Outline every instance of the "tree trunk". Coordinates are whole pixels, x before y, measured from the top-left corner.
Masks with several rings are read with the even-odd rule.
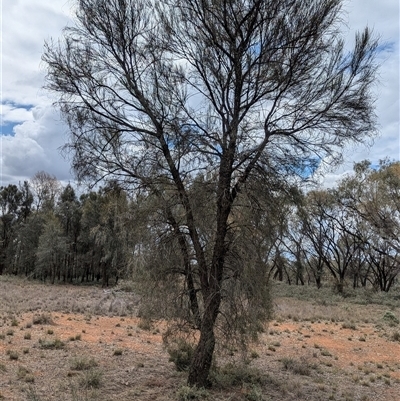
[[[208,378],[211,366],[215,344],[215,340],[214,327],[220,304],[220,294],[214,294],[208,307],[204,312],[200,333],[200,337],[199,342],[195,350],[193,358],[190,366],[188,378],[188,385],[203,388],[209,387],[210,383]]]

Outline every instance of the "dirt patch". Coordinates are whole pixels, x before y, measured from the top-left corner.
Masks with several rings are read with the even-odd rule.
[[[16,281],[6,281],[7,294],[0,295],[0,399],[13,401],[88,400],[137,400],[141,401],[186,399],[177,395],[186,383],[186,373],[176,372],[163,345],[162,337],[166,325],[161,322],[145,327],[133,309],[128,313],[128,306],[137,303],[133,295],[117,291],[111,292],[96,288],[46,286]],[[395,340],[400,327],[383,321],[386,310],[382,305],[357,306],[350,308],[344,304],[319,307],[312,303],[285,298],[276,298],[276,320],[272,321],[244,359],[247,367],[255,368],[265,376],[262,383],[243,383],[230,388],[217,385],[207,392],[209,400],[253,400],[257,401],[322,400],[398,400],[400,392],[400,342]],[[221,356],[217,359],[219,367],[243,357],[238,350],[231,350],[232,357]],[[34,298],[30,301],[22,296],[21,289]],[[368,310],[368,321],[364,318]]]

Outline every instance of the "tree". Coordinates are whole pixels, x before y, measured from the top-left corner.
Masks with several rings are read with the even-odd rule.
[[[43,171],[38,171],[31,180],[30,184],[32,189],[35,196],[35,202],[36,210],[42,209],[45,211],[50,211],[54,210],[57,200],[61,190],[61,185],[55,176]]]
[[[40,277],[44,281],[50,276],[51,283],[54,284],[56,278],[59,274],[60,267],[62,266],[62,258],[64,257],[67,250],[67,238],[66,238],[59,221],[53,214],[47,214],[42,231],[38,241],[37,256],[36,271],[37,277]]]
[[[0,208],[1,212],[0,221],[0,273],[1,275],[7,266],[7,262],[9,259],[9,249],[12,245],[12,240],[14,236],[14,227],[16,223],[22,198],[22,194],[16,185],[10,184],[6,187],[0,187]]]
[[[64,283],[68,278],[71,282],[76,275],[77,253],[77,244],[81,226],[80,227],[81,214],[80,205],[73,188],[69,183],[63,190],[59,198],[55,212],[60,222],[68,242],[68,248],[64,258],[64,267],[62,273]]]
[[[131,189],[140,188],[155,193],[161,200],[166,199],[166,222],[179,244],[182,264],[189,259],[186,283],[195,278],[188,305],[198,302],[199,310],[199,339],[189,371],[188,380],[189,385],[206,386],[216,341],[216,329],[225,300],[222,295],[233,279],[240,280],[240,275],[228,275],[229,261],[233,260],[235,211],[250,179],[260,179],[267,187],[269,176],[297,174],[302,177],[327,157],[336,161],[340,159],[340,149],[350,141],[362,141],[376,129],[371,90],[376,71],[375,56],[378,44],[368,28],[356,36],[354,51],[348,52],[340,35],[342,0],[169,0],[162,2],[139,0],[77,0],[76,25],[65,28],[61,41],[46,43],[43,57],[48,69],[46,87],[57,96],[57,104],[70,128],[69,141],[65,148],[73,153],[72,166],[78,178],[94,181],[110,178]],[[211,236],[204,242],[200,234],[201,218],[194,209],[196,193],[191,191],[193,183],[200,173],[207,177],[203,187],[212,190],[209,206]],[[247,296],[253,305],[257,292],[244,292],[236,297],[244,305]]]
[[[355,164],[353,175],[345,178],[339,185],[338,191],[340,200],[343,206],[353,216],[352,221],[358,221],[359,229],[356,234],[363,245],[363,250],[367,264],[367,272],[373,274],[364,275],[364,282],[367,280],[382,291],[389,291],[400,271],[398,262],[400,229],[400,164],[396,162],[391,162],[387,160],[381,161],[377,168],[373,168],[368,160]]]

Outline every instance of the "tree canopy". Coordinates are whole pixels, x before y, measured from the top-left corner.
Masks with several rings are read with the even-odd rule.
[[[111,180],[128,189],[154,195],[157,199],[154,235],[161,234],[170,241],[156,241],[161,253],[169,255],[180,279],[175,277],[172,287],[180,289],[189,308],[188,318],[201,333],[187,377],[190,385],[206,386],[216,341],[216,328],[224,319],[226,308],[239,310],[243,325],[231,326],[240,330],[252,317],[251,311],[267,308],[265,293],[266,270],[245,246],[246,241],[239,242],[243,228],[254,223],[242,219],[247,213],[241,209],[262,205],[265,194],[271,199],[278,189],[291,193],[287,183],[293,175],[304,177],[324,160],[340,161],[342,147],[350,142],[361,141],[374,134],[376,121],[371,88],[376,74],[375,57],[378,43],[368,28],[356,35],[354,50],[347,51],[342,35],[342,0],[168,0],[163,2],[138,0],[77,0],[75,25],[66,28],[60,41],[46,43],[43,59],[47,66],[47,88],[57,96],[56,102],[70,128],[69,140],[64,149],[71,151],[73,168],[79,179],[92,181]],[[245,278],[251,285],[240,285]],[[267,317],[261,312],[259,319]]]

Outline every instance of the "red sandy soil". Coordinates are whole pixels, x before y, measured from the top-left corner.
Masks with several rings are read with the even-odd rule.
[[[162,338],[163,324],[155,325],[150,331],[139,329],[139,318],[95,316],[90,318],[80,314],[52,313],[52,325],[35,325],[25,328],[33,320],[34,312],[21,315],[13,335],[0,342],[0,362],[7,366],[7,370],[11,376],[7,381],[0,382],[1,400],[27,400],[21,396],[22,386],[13,376],[17,365],[22,365],[30,369],[43,394],[51,399],[57,399],[57,389],[49,390],[51,386],[48,382],[76,374],[70,371],[68,359],[60,366],[56,365],[61,355],[68,356],[90,355],[100,362],[100,367],[105,371],[116,370],[118,365],[126,371],[127,375],[118,374],[117,384],[129,388],[138,387],[132,380],[132,376],[141,377],[141,385],[145,387],[139,398],[117,398],[122,400],[127,399],[152,400],[168,400],[173,398],[162,398],[162,394],[170,393],[177,381],[170,375],[174,369],[163,346]],[[373,324],[358,325],[356,330],[345,328],[340,323],[326,322],[317,323],[288,321],[279,323],[275,321],[270,323],[268,330],[261,338],[260,343],[254,348],[259,356],[253,363],[262,370],[270,371],[277,368],[282,358],[304,359],[304,361],[317,362],[334,375],[340,371],[340,381],[346,376],[349,384],[357,374],[362,381],[368,374],[390,376],[390,386],[382,380],[370,382],[364,391],[372,397],[363,399],[374,401],[382,400],[393,401],[400,400],[400,343],[391,341]],[[66,344],[66,350],[39,350],[38,341],[44,339],[60,338]],[[7,350],[18,350],[20,357],[17,361],[6,360]],[[151,366],[153,369],[140,376],[138,366]],[[112,356],[115,349],[121,349],[126,358]],[[23,336],[28,330],[31,334],[31,340],[25,340]],[[23,348],[29,348],[29,353],[23,354]],[[302,400],[315,399],[304,396]],[[53,355],[59,355],[54,362]],[[48,334],[48,330],[52,330],[54,334]],[[79,340],[72,340],[80,336]]]

